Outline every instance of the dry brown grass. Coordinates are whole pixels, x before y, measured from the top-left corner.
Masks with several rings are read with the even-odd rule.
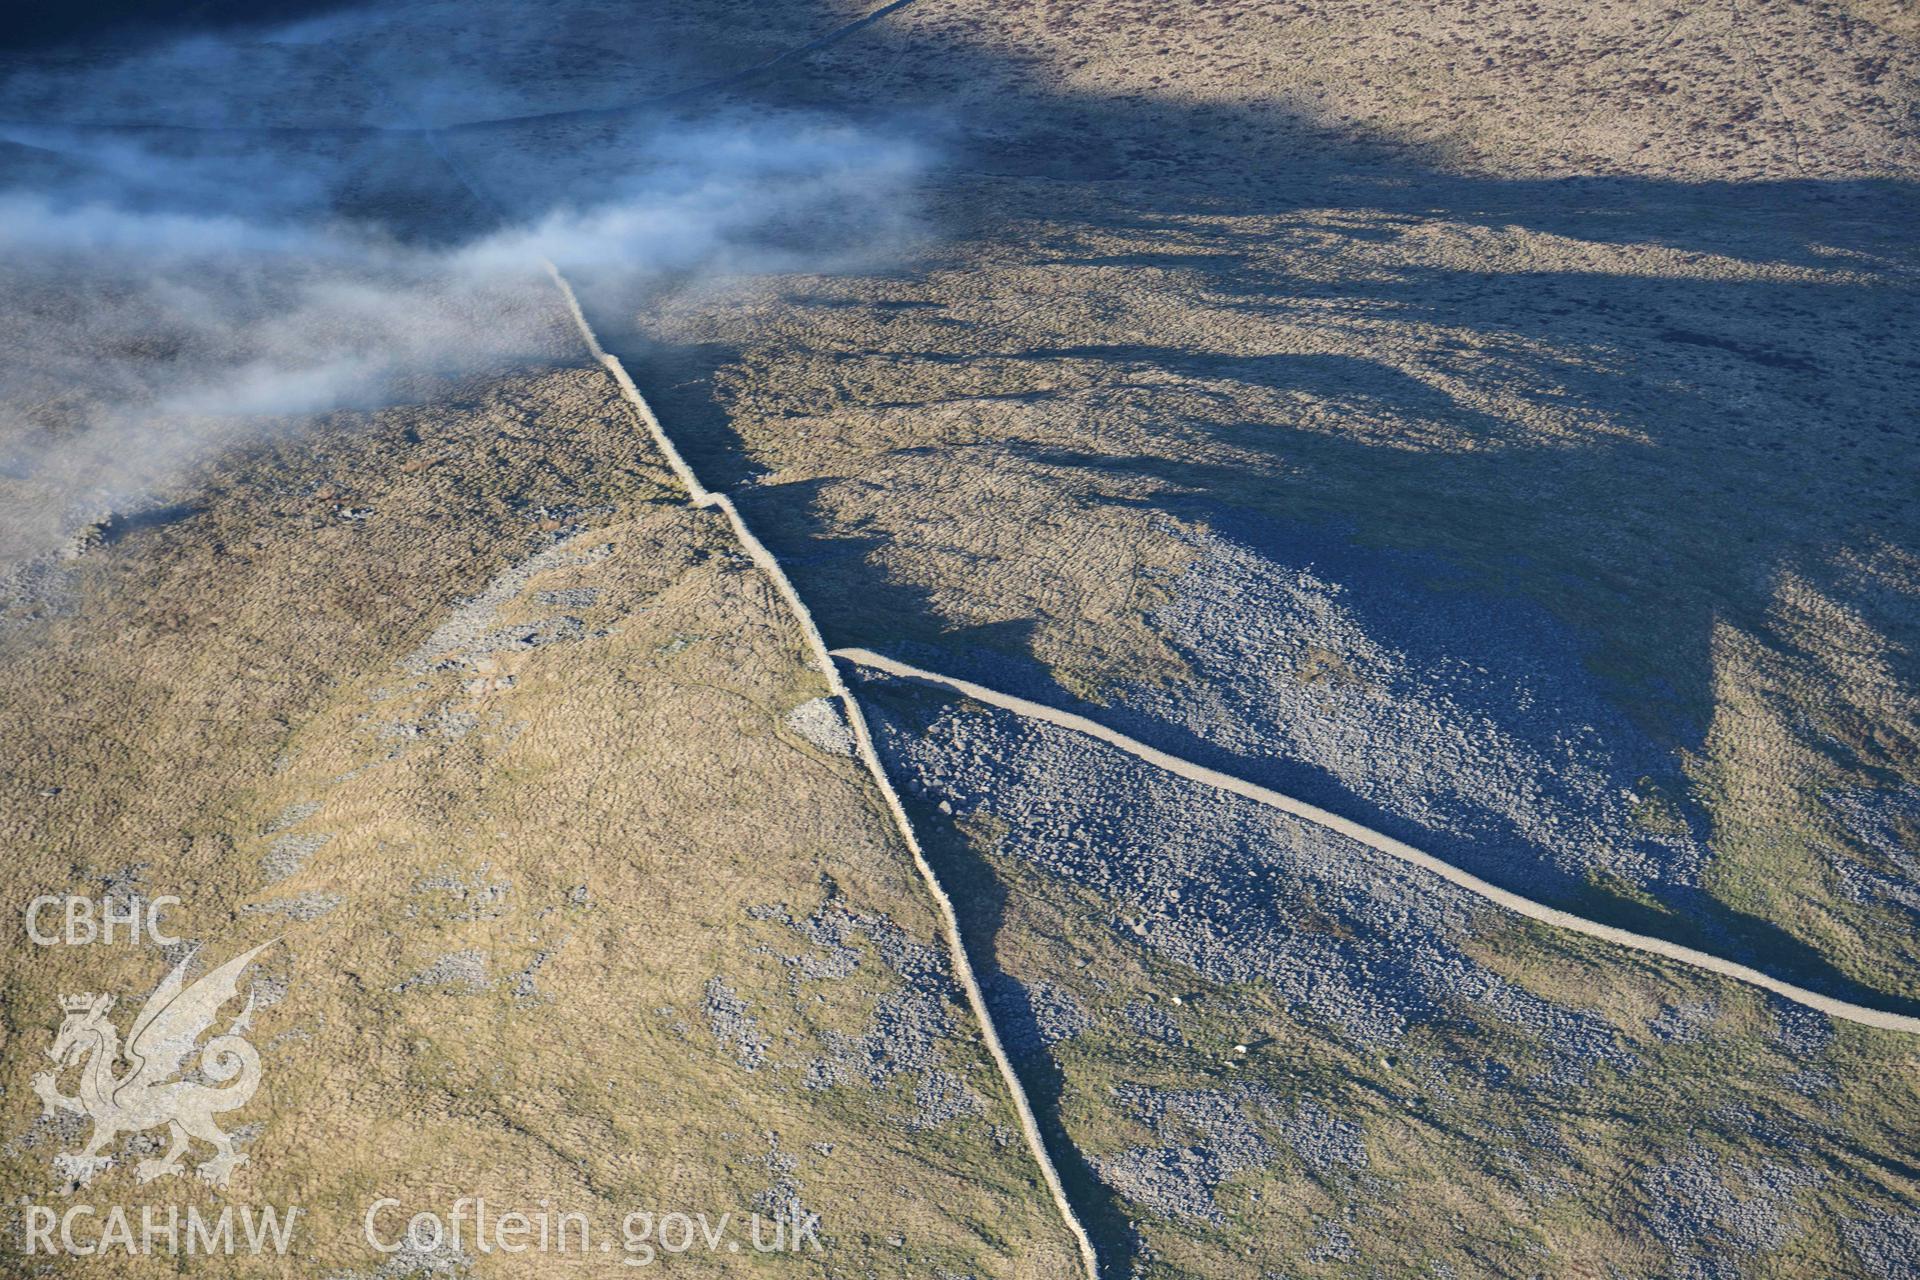
[[[926,1266],[1011,1275],[1072,1274],[1073,1258],[1023,1150],[961,1002],[944,997],[951,1025],[934,1058],[989,1104],[984,1117],[912,1132],[914,1073],[822,1090],[800,1087],[807,1061],[866,1031],[875,1000],[900,983],[870,948],[851,978],[797,983],[776,956],[810,950],[795,933],[746,909],[780,903],[802,919],[828,899],[890,921],[937,954],[932,911],[859,767],[819,751],[784,725],[788,708],[822,691],[777,600],[731,545],[720,519],[679,505],[599,372],[561,370],[476,388],[472,410],[398,409],[244,455],[182,482],[206,513],[99,548],[71,566],[69,611],[14,630],[5,655],[11,687],[8,901],[46,892],[98,893],[102,877],[136,865],[141,891],[185,899],[174,928],[222,956],[275,933],[287,939],[262,965],[287,991],[257,1019],[267,1084],[241,1118],[261,1126],[235,1188],[247,1202],[305,1205],[302,1269],[371,1270],[359,1214],[380,1193],[443,1212],[452,1195],[483,1195],[496,1206],[576,1206],[610,1232],[631,1207],[751,1214],[786,1158],[829,1248],[803,1265],[923,1273]],[[46,1200],[56,1137],[31,1128],[39,1104],[25,1085],[65,989],[118,989],[130,1003],[165,970],[159,954],[25,948],[7,964],[9,1099],[9,1184]],[[583,619],[579,638],[408,668],[407,654],[502,571],[551,546],[547,571],[513,583],[475,633],[523,634],[559,612]],[[767,1066],[747,1073],[705,1024],[704,991],[715,976],[732,984],[771,1039]],[[90,1193],[117,1203],[216,1201],[166,1181],[141,1189],[116,1167]],[[268,882],[277,841],[325,835],[290,875]],[[490,1259],[486,1275],[546,1275],[554,1263],[531,1257]],[[327,490],[377,514],[362,523],[328,519]],[[541,509],[575,511],[561,535],[541,529]],[[233,1274],[278,1274],[277,1265],[239,1261]]]

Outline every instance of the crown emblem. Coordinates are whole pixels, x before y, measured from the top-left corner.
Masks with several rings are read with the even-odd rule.
[[[84,1012],[89,1011],[95,998],[94,994],[89,992],[65,995],[61,997],[61,1005],[67,1012]]]

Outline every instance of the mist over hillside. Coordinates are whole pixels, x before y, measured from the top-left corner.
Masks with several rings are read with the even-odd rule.
[[[0,42],[0,896],[19,922],[0,954],[1,1272],[56,1276],[546,1277],[556,1271],[905,1277],[1906,1277],[1920,1272],[1920,488],[1916,490],[1920,21],[1891,0],[1442,4],[952,0],[505,4],[397,2],[31,7]]]

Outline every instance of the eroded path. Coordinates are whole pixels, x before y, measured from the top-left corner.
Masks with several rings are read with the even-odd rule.
[[[1920,1018],[1879,1010],[1831,997],[1783,981],[1753,968],[1676,943],[1590,920],[1506,890],[1410,845],[1324,809],[1251,782],[1166,753],[1087,718],[962,679],[918,668],[864,649],[843,647],[832,652],[843,661],[898,677],[948,688],[975,700],[1035,720],[1087,735],[1169,773],[1258,802],[1319,826],[1433,874],[1481,898],[1527,918],[1624,947],[1656,955],[1764,989],[1783,998],[1835,1018],[1880,1029],[1920,1035]]]

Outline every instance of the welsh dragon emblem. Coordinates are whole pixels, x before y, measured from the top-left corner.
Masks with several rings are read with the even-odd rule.
[[[142,1183],[182,1171],[181,1159],[195,1138],[214,1147],[214,1156],[197,1166],[199,1175],[214,1186],[225,1187],[233,1170],[247,1161],[214,1118],[242,1107],[254,1096],[261,1079],[260,1058],[245,1037],[254,1007],[251,993],[244,1009],[225,1031],[200,1046],[194,1071],[182,1070],[201,1036],[214,1024],[221,1009],[236,996],[240,975],[270,942],[238,956],[186,987],[183,975],[193,956],[185,957],[158,985],[134,1020],[123,1052],[118,1031],[107,1016],[115,1001],[114,995],[75,994],[62,997],[65,1019],[48,1053],[57,1070],[36,1074],[32,1083],[48,1117],[64,1111],[92,1119],[94,1132],[82,1151],[59,1154],[54,1167],[68,1178],[68,1191],[85,1185],[114,1161],[102,1152],[115,1137],[167,1125],[171,1144],[163,1156],[141,1160],[135,1172]],[[60,1094],[57,1075],[78,1064],[82,1065],[77,1095]],[[127,1070],[116,1075],[116,1065],[124,1058]]]

